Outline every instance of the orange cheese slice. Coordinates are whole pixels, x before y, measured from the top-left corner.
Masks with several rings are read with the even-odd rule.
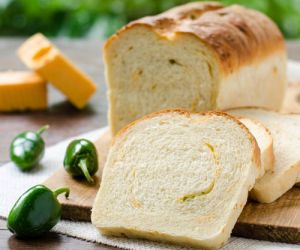
[[[96,86],[88,76],[79,69],[68,59],[44,36],[38,33],[29,38],[18,50],[17,53],[20,58],[26,65],[52,84],[64,94],[70,101],[73,105],[80,109],[84,107],[93,93],[96,91]]]
[[[3,112],[15,111],[30,110],[38,110],[47,108],[47,88],[45,80],[41,78],[38,74],[28,71],[8,71],[6,72],[0,72],[0,111]]]

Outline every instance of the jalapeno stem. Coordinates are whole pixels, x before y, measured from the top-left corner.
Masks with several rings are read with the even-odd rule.
[[[93,183],[94,181],[92,177],[90,176],[87,166],[87,159],[81,159],[79,162],[79,166],[88,182]]]
[[[56,197],[61,194],[64,193],[65,193],[65,197],[68,198],[70,191],[70,189],[68,188],[62,188],[58,189],[54,191],[53,192],[54,196]]]
[[[36,133],[40,135],[49,128],[49,125],[44,125],[46,126],[41,127]]]

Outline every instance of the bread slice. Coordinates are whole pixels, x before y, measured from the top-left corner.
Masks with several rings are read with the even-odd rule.
[[[110,150],[105,166],[101,185],[93,206],[91,219],[93,224],[104,234],[109,235],[144,238],[157,241],[162,241],[196,247],[213,248],[221,247],[227,240],[247,200],[249,190],[253,187],[260,168],[260,152],[254,137],[250,134],[247,128],[234,118],[223,113],[210,112],[201,114],[177,110],[170,110],[155,113],[133,123],[118,133]]]
[[[279,110],[284,97],[286,82],[286,53],[283,36],[272,21],[261,13],[236,5],[224,7],[222,4],[213,2],[196,2],[177,7],[156,16],[142,18],[127,25],[109,39],[106,43],[103,51],[108,88],[109,110],[109,124],[113,134],[130,122],[150,113],[170,108],[182,108],[191,111],[201,111],[225,109],[243,106],[259,106]]]
[[[263,176],[265,172],[271,169],[273,169],[274,161],[273,144],[273,140],[270,131],[261,123],[253,119],[245,118],[239,118],[239,122],[240,120],[249,130],[255,138],[260,149],[261,155],[261,176]]]
[[[294,114],[283,114],[272,111],[254,108],[248,108],[246,109],[235,109],[230,111],[229,113],[235,115],[247,117],[258,120],[270,130],[273,140],[273,145],[275,160],[274,168],[266,173],[262,178],[258,180],[251,192],[251,197],[259,202],[268,203],[275,201],[277,199],[290,189],[298,181],[298,177],[300,170],[300,155],[299,151],[300,145],[300,115]]]

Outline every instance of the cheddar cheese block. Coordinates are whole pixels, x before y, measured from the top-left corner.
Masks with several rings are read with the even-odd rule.
[[[46,83],[44,79],[37,74],[33,72],[27,71],[9,71],[5,72],[0,72],[0,111],[4,112],[26,110],[32,110],[47,109],[47,92]]]
[[[31,37],[19,48],[17,53],[21,60],[30,68],[36,71],[41,76],[54,85],[58,89],[65,94],[72,104],[78,108],[83,108],[86,104],[90,97],[96,90],[96,86],[89,77],[80,70],[68,59],[45,37],[41,34],[38,33]]]

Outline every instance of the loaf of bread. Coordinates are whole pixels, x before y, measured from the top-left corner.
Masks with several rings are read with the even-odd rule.
[[[257,181],[251,193],[251,197],[256,200],[263,203],[269,203],[274,201],[280,197],[286,192],[293,187],[295,183],[300,181],[299,174],[300,176],[300,156],[299,152],[300,144],[300,114],[283,114],[266,110],[254,108],[246,108],[244,109],[237,109],[229,111],[231,114],[241,116],[247,117],[258,120],[269,129],[273,138],[273,146],[275,159],[274,168],[266,173],[262,178]]]
[[[236,119],[223,113],[212,112],[206,113],[193,113],[177,110],[171,110],[152,114],[131,124],[116,135],[105,165],[101,185],[95,200],[92,211],[92,223],[104,234],[108,235],[134,237],[168,242],[201,248],[217,248],[222,246],[227,240],[247,200],[248,192],[253,186],[260,170],[260,155],[258,146],[254,138],[246,127]]]
[[[277,27],[269,18],[258,12],[236,5],[225,7],[219,3],[209,2],[196,2],[177,7],[159,15],[150,17],[146,17],[130,23],[110,38],[104,46],[104,56],[109,102],[109,122],[113,134],[130,122],[146,114],[166,108],[182,108],[192,111],[198,111],[222,109],[245,106],[257,106],[271,108],[277,110],[281,107],[286,85],[286,51],[282,35]]]

